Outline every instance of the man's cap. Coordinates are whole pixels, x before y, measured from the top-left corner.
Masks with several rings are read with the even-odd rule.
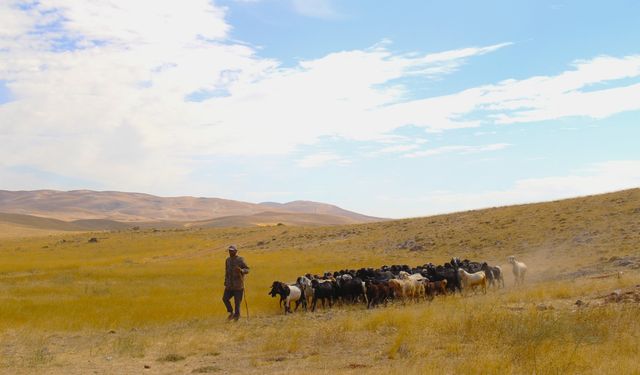
[[[229,251],[237,251],[237,247],[234,245],[230,245],[228,248]]]

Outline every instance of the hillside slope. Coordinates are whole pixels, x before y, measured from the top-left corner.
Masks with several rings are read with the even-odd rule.
[[[240,227],[257,226],[276,225],[280,224],[298,226],[318,226],[341,225],[358,223],[358,220],[350,217],[322,214],[304,213],[276,212],[268,211],[252,215],[240,216],[231,216],[218,218],[206,221],[196,222],[187,224],[188,227],[212,228],[215,227]]]
[[[504,264],[505,256],[513,254],[524,259],[529,263],[543,265],[546,270],[559,270],[587,266],[605,258],[625,255],[640,256],[640,188],[612,193],[548,202],[478,210],[428,217],[364,224],[300,230],[292,228],[277,234],[277,242],[270,241],[277,229],[265,232],[260,247],[250,239],[242,246],[279,249],[284,245],[296,249],[331,251],[338,248],[354,252],[365,250],[402,255],[408,253],[425,261],[444,261],[456,256]]]

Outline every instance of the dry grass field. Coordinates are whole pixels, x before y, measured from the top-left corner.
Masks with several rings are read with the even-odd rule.
[[[257,228],[172,229],[61,234],[27,237],[3,236],[0,250],[0,373],[14,374],[267,373],[440,373],[503,374],[640,373],[640,189],[548,203],[490,209],[423,218],[345,226],[315,227],[268,226]],[[442,263],[454,256],[500,264],[507,270],[507,287],[481,295],[439,297],[431,302],[398,304],[367,310],[362,305],[283,315],[276,300],[267,295],[272,280],[291,281],[301,273],[390,264]],[[221,299],[225,248],[233,242],[252,269],[246,281],[250,319],[228,324]],[[505,257],[513,254],[530,266],[526,285],[515,288]],[[621,277],[597,278],[622,271]],[[88,243],[90,237],[98,237],[98,243]]]
[[[57,230],[53,229],[44,229],[36,228],[28,226],[24,226],[11,223],[0,222],[0,239],[13,238],[29,237],[38,236],[45,236],[54,234],[58,234],[69,233],[68,231]]]

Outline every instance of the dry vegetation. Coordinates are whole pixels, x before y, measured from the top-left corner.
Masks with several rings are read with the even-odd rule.
[[[280,226],[234,229],[151,230],[55,235],[40,237],[5,239],[0,244],[0,372],[7,373],[280,373],[324,372],[451,373],[637,373],[640,350],[639,305],[633,296],[640,295],[640,275],[636,268],[640,255],[640,189],[611,194],[549,203],[476,211],[425,218],[370,224],[316,228]],[[396,263],[421,264],[429,261],[440,263],[455,255],[502,265],[509,254],[515,254],[531,267],[527,286],[515,288],[507,271],[507,288],[484,295],[440,298],[431,303],[397,304],[368,311],[358,305],[284,317],[266,291],[273,280],[291,281],[300,273]],[[228,324],[220,298],[226,245],[236,243],[252,268],[247,287],[251,318]],[[621,278],[594,279],[590,277],[624,270]],[[616,289],[632,298],[607,298]],[[98,237],[98,243],[88,243],[89,237]]]
[[[15,238],[31,237],[36,236],[45,236],[54,234],[58,234],[69,233],[69,231],[51,229],[47,229],[35,228],[31,226],[25,226],[12,223],[4,222],[0,222],[0,239]]]

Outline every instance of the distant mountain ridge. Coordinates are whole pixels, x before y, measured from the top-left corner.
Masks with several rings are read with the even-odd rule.
[[[263,225],[263,221],[270,222],[280,217],[287,219],[292,223],[307,223],[311,225],[323,225],[361,223],[385,220],[363,215],[328,204],[308,201],[297,201],[286,203],[267,202],[259,204],[225,199],[184,196],[178,197],[160,197],[148,194],[111,191],[92,191],[88,190],[58,191],[54,190],[12,191],[0,190],[0,213],[17,214],[74,222],[81,220],[106,220],[111,222],[108,227],[120,226],[112,222],[129,223],[153,223],[170,222],[181,226],[205,225],[221,226],[228,222],[240,225]]]
[[[356,219],[364,218],[369,218],[369,217],[345,210],[334,205],[309,201],[298,200],[286,203],[268,202],[259,203],[260,205],[289,212],[308,213],[350,217]]]

